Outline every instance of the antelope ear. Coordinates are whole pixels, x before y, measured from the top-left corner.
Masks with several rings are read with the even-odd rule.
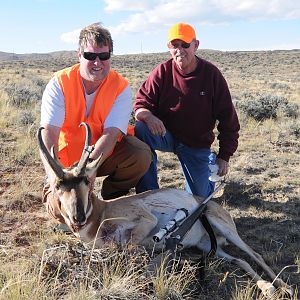
[[[93,160],[87,164],[86,168],[86,172],[87,176],[91,176],[95,174],[97,171],[99,167],[100,167],[104,160],[102,159],[103,155],[103,153],[101,153],[99,157],[97,159]]]

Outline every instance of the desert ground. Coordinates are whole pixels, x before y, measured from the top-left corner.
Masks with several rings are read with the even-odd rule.
[[[208,259],[205,278],[197,282],[195,264],[187,262],[179,271],[169,274],[164,272],[153,279],[141,282],[139,269],[147,263],[149,257],[137,253],[133,245],[125,249],[113,248],[91,251],[70,235],[53,230],[54,224],[48,217],[41,201],[41,191],[43,186],[44,172],[39,156],[36,135],[39,125],[41,98],[45,86],[54,72],[77,62],[75,52],[61,52],[44,55],[7,55],[0,52],[0,263],[0,299],[198,299],[265,299],[245,274],[235,266],[213,257]],[[233,217],[240,235],[250,246],[263,256],[267,263],[285,281],[295,289],[295,295],[290,297],[279,290],[271,299],[299,299],[300,277],[300,122],[300,50],[281,51],[225,52],[201,49],[197,54],[218,66],[227,80],[239,117],[241,125],[239,148],[230,162],[230,171],[226,178],[226,187],[213,199],[227,209]],[[134,95],[151,70],[159,63],[169,58],[169,53],[112,56],[112,67],[128,78]],[[184,189],[184,182],[180,167],[174,154],[159,154],[159,174],[161,187]],[[235,256],[247,258],[244,253],[229,245],[226,249]],[[100,178],[95,188],[100,192],[101,184]],[[257,272],[265,276],[261,270],[251,263]],[[217,138],[213,148],[218,150]],[[193,252],[190,257],[198,256]]]

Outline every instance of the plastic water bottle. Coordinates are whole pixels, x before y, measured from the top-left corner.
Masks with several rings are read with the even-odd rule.
[[[216,164],[211,164],[210,163],[209,168],[211,172],[211,175],[209,176],[209,180],[213,182],[216,182],[221,181],[222,178],[217,174],[218,170],[219,170],[219,166]]]
[[[208,166],[210,170],[211,174],[209,177],[209,180],[213,182],[216,182],[221,181],[222,178],[218,175],[217,175],[219,168],[219,167],[216,163],[216,154],[213,152],[212,152],[209,157],[210,161]]]

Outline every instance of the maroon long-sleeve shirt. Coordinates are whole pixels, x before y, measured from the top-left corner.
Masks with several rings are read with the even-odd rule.
[[[240,125],[237,116],[226,81],[218,68],[211,63],[203,59],[197,57],[198,63],[197,68],[192,72],[188,74],[183,74],[174,61],[171,59],[157,66],[151,73],[147,80],[143,83],[138,92],[134,108],[135,111],[140,108],[145,108],[149,110],[156,116],[163,121],[166,128],[182,143],[188,146],[196,148],[210,148],[215,138],[213,131],[218,120],[219,157],[227,161],[237,149]]]

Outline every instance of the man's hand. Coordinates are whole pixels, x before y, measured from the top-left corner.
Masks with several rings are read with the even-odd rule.
[[[217,175],[221,176],[225,176],[228,173],[229,169],[229,162],[226,161],[220,158],[217,158],[216,161],[217,166],[218,164],[219,169]]]
[[[118,140],[122,133],[121,133],[120,129],[114,127],[104,128],[102,135],[101,136],[95,144],[95,147],[93,151],[90,156],[90,159],[95,160],[101,155],[101,162],[105,161],[106,158],[110,156],[114,149]],[[92,193],[94,188],[95,182],[97,175],[97,171],[93,173],[95,174],[89,174],[88,178],[89,182],[90,193]]]
[[[149,129],[153,135],[157,135],[164,136],[166,133],[166,129],[162,121],[155,116],[154,115],[150,115],[145,122],[147,125]]]
[[[96,160],[101,154],[102,156],[102,161],[106,161],[105,160],[113,151],[115,147],[118,140],[122,133],[118,128],[113,127],[109,127],[104,129],[102,134],[101,136],[95,144],[95,147],[93,151],[90,156],[90,159]]]
[[[153,135],[157,135],[164,136],[166,133],[166,129],[162,121],[151,113],[149,110],[143,109],[138,109],[135,116],[137,120],[138,120],[142,121],[146,123],[149,129]]]

